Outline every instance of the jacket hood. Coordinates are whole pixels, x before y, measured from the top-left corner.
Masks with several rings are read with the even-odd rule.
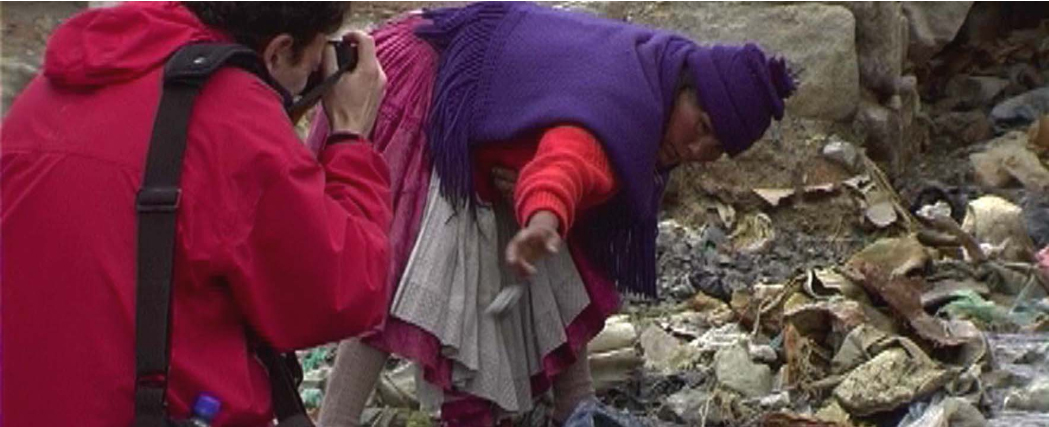
[[[192,12],[176,2],[151,3],[143,2],[130,2],[117,7],[93,9],[79,14],[60,26],[49,39],[44,60],[44,75],[53,82],[62,85],[84,87],[102,86],[132,80],[162,65],[175,50],[188,43],[212,41],[231,41],[230,37],[219,31],[205,26]]]

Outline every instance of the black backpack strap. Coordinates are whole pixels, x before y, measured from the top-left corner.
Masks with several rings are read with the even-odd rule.
[[[171,57],[164,68],[163,89],[148,150],[144,178],[136,199],[136,209],[138,218],[136,312],[136,370],[134,427],[164,427],[168,425],[165,396],[169,363],[170,310],[177,212],[181,197],[180,179],[190,117],[195,100],[205,82],[216,71],[226,65],[235,65],[258,75],[272,85],[272,80],[254,51],[241,45],[229,44],[197,44],[184,46]],[[289,391],[284,384],[275,382],[273,386],[275,408],[296,408],[309,421],[294,383]],[[276,374],[292,378],[286,364],[272,365],[261,357],[272,377]],[[278,413],[278,419],[293,418],[296,414]],[[307,424],[289,424],[290,427],[312,426],[311,422]]]
[[[271,386],[275,417],[279,421],[277,427],[314,427],[313,423],[306,413],[305,407],[298,392],[298,388],[302,380],[302,369],[294,353],[281,354],[268,345],[260,345],[256,350],[256,354],[260,360],[268,369]]]

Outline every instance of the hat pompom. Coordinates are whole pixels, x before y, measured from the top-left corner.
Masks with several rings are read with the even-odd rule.
[[[796,82],[785,59],[781,57],[774,57],[769,59],[767,65],[771,81],[776,90],[777,94],[781,99],[785,99],[791,96],[797,90]]]

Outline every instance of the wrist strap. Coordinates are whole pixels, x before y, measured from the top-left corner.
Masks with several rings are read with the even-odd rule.
[[[326,141],[326,145],[329,145],[343,143],[348,143],[367,142],[367,140],[359,134],[347,131],[338,131],[330,133]]]

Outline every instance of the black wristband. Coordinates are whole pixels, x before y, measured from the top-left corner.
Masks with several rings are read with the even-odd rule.
[[[326,140],[325,144],[330,145],[342,143],[349,143],[366,142],[368,141],[359,134],[346,131],[337,131],[331,133]]]

